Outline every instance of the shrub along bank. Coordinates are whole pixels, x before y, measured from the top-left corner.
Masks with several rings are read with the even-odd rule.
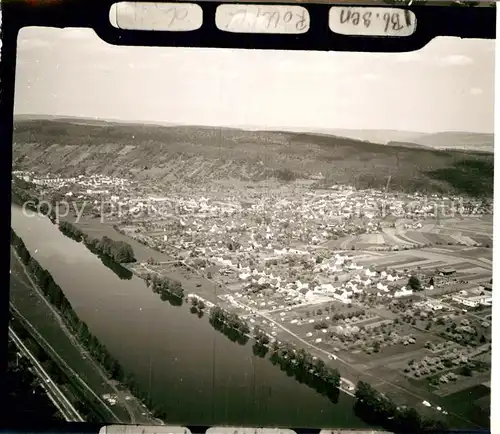
[[[182,305],[184,297],[184,291],[180,282],[176,280],[163,276],[160,276],[156,274],[151,275],[147,274],[144,278],[148,287],[150,286],[155,293],[160,294],[160,298],[164,301],[168,301],[171,305],[178,306]]]
[[[426,419],[421,416],[415,409],[402,406],[398,406],[388,397],[378,392],[366,382],[358,382],[355,394],[356,401],[354,407],[355,414],[363,420],[372,425],[380,426],[392,432],[401,433],[410,433],[414,434],[432,431],[442,431],[446,430],[446,425],[441,421]]]
[[[244,345],[248,341],[250,336],[254,338],[253,353],[263,358],[270,350],[271,354],[270,359],[273,364],[279,365],[282,370],[295,377],[296,380],[307,385],[328,398],[334,403],[338,403],[341,381],[340,372],[335,368],[327,367],[322,359],[310,355],[303,349],[298,349],[288,343],[275,340],[271,343],[270,339],[259,327],[255,327],[252,333],[246,322],[233,313],[229,313],[219,307],[213,307],[210,311],[210,322],[214,328],[222,332],[232,340]],[[369,384],[361,381],[357,385],[354,408],[355,413],[358,417],[371,425],[379,426],[397,433],[419,433],[445,430],[446,426],[442,421],[423,418],[415,409],[406,407],[399,407],[389,398],[373,389]]]
[[[41,266],[30,254],[23,241],[11,227],[11,244],[15,250],[21,261],[25,265],[26,270],[48,300],[59,312],[70,330],[79,340],[82,345],[92,356],[95,360],[99,362],[111,378],[121,382],[127,386],[135,395],[143,401],[152,412],[154,417],[165,418],[166,414],[161,408],[155,407],[146,391],[138,385],[132,374],[125,375],[123,369],[119,363],[110,353],[107,349],[89,330],[85,322],[78,318],[70,303],[65,296],[62,290],[54,280],[50,273]]]
[[[65,221],[59,223],[59,230],[68,237],[78,242],[83,242],[92,252],[109,257],[118,263],[132,263],[136,261],[131,245],[123,241],[115,241],[104,235],[101,239],[93,238],[86,234],[73,224]]]
[[[214,328],[224,334],[233,342],[237,342],[241,345],[245,345],[249,339],[250,328],[249,327],[244,320],[240,319],[236,314],[227,312],[218,306],[214,306],[210,311],[209,322]]]
[[[149,396],[131,374],[125,375],[119,363],[89,330],[86,324],[79,319],[63,292],[51,276],[30,254],[21,238],[11,228],[11,243],[28,272],[52,305],[57,308],[70,329],[88,351],[105,369],[110,377],[126,384],[135,395],[142,399],[152,411],[155,417],[166,418],[164,410],[154,404]],[[338,402],[338,397],[341,378],[337,369],[327,367],[321,359],[313,357],[302,349],[298,350],[289,344],[275,341],[271,344],[269,338],[259,328],[253,330],[254,352],[263,356],[270,350],[272,363],[280,366],[282,370],[293,375],[298,381],[308,385],[334,402]],[[368,423],[399,433],[418,433],[430,430],[442,430],[446,426],[440,421],[435,421],[422,418],[415,409],[399,407],[389,398],[379,393],[367,383],[359,382],[356,389],[354,410],[357,416]],[[236,315],[225,311],[221,307],[216,306],[210,309],[210,324],[234,341],[244,345],[251,336],[250,326]],[[172,294],[177,291],[175,297],[182,302],[183,294],[181,284],[152,277],[153,287],[162,294]]]

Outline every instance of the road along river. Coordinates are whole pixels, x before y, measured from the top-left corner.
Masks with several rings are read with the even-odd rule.
[[[37,216],[27,217],[18,206],[12,206],[12,227],[24,241],[28,249],[41,265],[49,271],[65,293],[80,318],[88,324],[89,328],[119,361],[127,372],[132,372],[155,402],[161,404],[168,416],[167,424],[272,426],[361,428],[367,426],[353,414],[353,398],[343,393],[336,404],[288,376],[268,360],[253,355],[251,341],[245,346],[234,343],[212,328],[206,316],[200,319],[191,313],[186,305],[177,307],[161,301],[141,279],[121,280],[82,244],[77,243],[64,236],[47,218]]]

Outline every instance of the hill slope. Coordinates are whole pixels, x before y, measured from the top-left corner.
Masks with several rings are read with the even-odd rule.
[[[390,175],[393,189],[456,192],[491,195],[493,182],[493,156],[461,152],[453,152],[381,145],[344,138],[302,133],[259,131],[204,127],[175,127],[109,122],[92,122],[64,119],[47,120],[37,119],[16,121],[14,132],[13,163],[16,168],[55,172],[65,176],[69,175],[98,173],[120,176],[132,176],[141,180],[162,183],[180,182],[194,186],[218,180],[238,179],[252,181],[275,178],[287,181],[297,178],[309,178],[322,172],[327,183],[348,183],[361,188],[385,186]]]

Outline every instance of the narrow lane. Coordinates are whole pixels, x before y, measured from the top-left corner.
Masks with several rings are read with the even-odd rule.
[[[26,346],[12,328],[9,325],[9,335],[23,355],[30,360],[34,369],[41,380],[49,397],[61,411],[66,420],[72,422],[83,422],[85,421],[76,409],[66,397],[64,394],[41,365],[36,358]]]
[[[25,266],[20,259],[17,253],[13,250],[15,256],[19,263],[22,267],[25,275],[26,276],[35,292],[51,311],[58,322],[60,327],[77,348],[84,354],[96,370],[115,393],[118,398],[122,395],[112,382],[109,379],[102,369],[93,358],[80,344],[69,330],[57,310],[45,297],[33,280]],[[125,399],[121,399],[120,402],[128,412],[130,419],[130,423],[136,423],[136,419],[134,413],[129,404]],[[117,415],[112,412],[106,404],[105,406],[113,416],[116,421],[120,421]],[[85,385],[88,389],[88,385],[82,380],[81,380]],[[11,307],[15,308],[11,302]],[[30,322],[23,317],[26,322]],[[103,402],[100,398],[99,401]],[[20,314],[16,309],[17,313]]]
[[[31,323],[17,310],[15,306],[11,302],[10,307],[16,316],[39,343],[51,356],[67,370],[68,374],[73,376],[107,411],[114,421],[121,424],[123,422],[111,409],[90,387],[83,379],[80,375],[71,368],[64,359],[63,360],[50,344],[45,340]]]

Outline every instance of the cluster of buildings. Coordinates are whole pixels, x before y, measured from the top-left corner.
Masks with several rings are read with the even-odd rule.
[[[83,191],[88,194],[101,194],[106,195],[111,194],[113,189],[124,190],[132,184],[128,179],[100,175],[81,175],[74,177],[65,178],[60,176],[51,174],[39,175],[31,171],[13,171],[13,175],[26,181],[37,185],[49,187],[54,190],[67,189],[66,195],[71,196],[77,194]]]
[[[464,306],[473,308],[481,306],[492,306],[492,295],[491,291],[488,291],[479,287],[468,291],[462,290],[452,295],[451,299],[455,302],[460,304]]]
[[[336,254],[317,263],[313,256],[307,252],[302,252],[295,250],[280,256],[280,260],[268,261],[265,266],[255,267],[243,265],[238,261],[215,256],[209,260],[223,269],[219,272],[225,276],[230,276],[239,283],[239,287],[251,295],[270,288],[273,294],[282,294],[289,299],[291,303],[318,303],[327,299],[332,299],[348,304],[352,302],[353,298],[364,293],[370,293],[382,298],[398,298],[407,296],[413,293],[412,289],[407,286],[408,276],[384,271],[378,272],[357,264],[346,255]],[[301,268],[310,263],[313,268],[305,268],[298,272],[299,279],[291,272],[297,265]],[[290,257],[294,257],[294,265],[290,266]],[[275,251],[275,254],[283,252]]]
[[[100,213],[105,200],[107,216],[116,217],[125,223],[122,228],[129,235],[156,248],[175,248],[181,258],[188,260],[203,258],[219,268],[221,275],[231,278],[253,293],[265,288],[278,292],[284,292],[290,301],[311,301],[318,297],[329,297],[348,304],[358,294],[370,293],[382,298],[398,298],[412,295],[413,291],[408,285],[408,274],[398,275],[382,270],[363,269],[346,256],[340,255],[328,256],[327,242],[346,236],[380,232],[388,214],[416,220],[407,224],[408,228],[418,230],[423,225],[417,220],[422,217],[438,217],[447,213],[439,211],[442,207],[461,208],[477,214],[491,211],[490,202],[467,200],[458,197],[432,196],[386,192],[378,190],[358,190],[349,186],[335,186],[329,189],[296,192],[292,189],[269,193],[266,189],[255,189],[242,192],[241,196],[198,193],[193,191],[189,195],[172,192],[162,197],[151,193],[155,190],[126,179],[99,175],[81,175],[69,178],[48,174],[43,176],[27,171],[15,171],[13,175],[69,197],[81,198],[90,197]],[[417,277],[424,287],[431,289],[454,282],[455,270],[445,268],[429,275],[416,269]],[[454,295],[454,301],[469,306],[492,303],[486,292],[479,293],[462,291]]]
[[[380,220],[390,216],[413,219],[428,218],[437,218],[448,215],[452,212],[466,212],[470,214],[483,214],[492,212],[492,201],[476,200],[466,200],[460,197],[450,197],[434,195],[406,194],[371,189],[367,190],[358,190],[353,187],[340,185],[327,189],[296,192],[292,189],[274,192],[256,190],[252,193],[246,192],[239,196],[223,194],[219,199],[206,197],[193,191],[188,194],[171,192],[165,197],[159,197],[151,194],[155,189],[128,179],[101,175],[82,175],[66,178],[53,174],[40,175],[30,171],[13,171],[14,175],[27,181],[56,190],[62,191],[69,196],[85,194],[90,195],[98,195],[116,205],[116,212],[122,213],[121,217],[148,217],[152,219],[169,211],[177,215],[190,215],[203,214],[229,216],[236,213],[248,216],[261,215],[278,224],[285,221],[293,227],[298,223],[297,231],[302,231],[301,237],[312,243],[317,243],[346,233],[377,233],[380,229]],[[316,223],[313,231],[308,231],[307,222]],[[319,228],[315,227],[321,222],[328,223]]]
[[[492,285],[486,282],[471,289],[457,291],[451,295],[451,300],[466,307],[491,306],[492,302]],[[431,289],[451,285],[456,285],[458,282],[456,270],[450,267],[443,267],[431,272],[427,271],[425,272],[418,270],[414,274],[427,289]]]

